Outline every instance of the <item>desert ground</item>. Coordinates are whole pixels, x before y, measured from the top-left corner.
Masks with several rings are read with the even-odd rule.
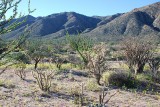
[[[16,69],[8,69],[1,75],[0,76],[0,107],[80,107],[79,97],[77,97],[78,95],[81,91],[82,83],[84,88],[83,97],[84,107],[89,105],[98,103],[99,96],[102,86],[98,86],[95,82],[93,77],[88,76],[88,74],[89,73],[78,70],[71,69],[69,70],[62,70],[54,75],[52,78],[52,85],[49,93],[44,92],[40,90],[36,82],[35,78],[33,78],[31,70],[26,70],[26,79],[24,80],[20,79],[15,73]],[[133,89],[132,90],[114,87],[110,87],[106,88],[107,95],[106,95],[104,100],[106,101],[110,99],[106,105],[108,106],[106,107],[160,107],[160,97],[158,93],[157,94],[148,92],[147,91],[139,92]],[[115,94],[114,96],[110,98],[113,94]]]

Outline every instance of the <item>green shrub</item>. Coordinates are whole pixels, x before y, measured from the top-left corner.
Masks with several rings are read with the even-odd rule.
[[[4,86],[5,82],[4,84],[4,80],[0,80],[0,86]]]
[[[26,56],[24,52],[13,52],[7,57],[10,57],[15,61],[21,62],[26,64],[30,64],[30,61],[27,55]]]
[[[100,90],[100,86],[97,84],[96,80],[91,79],[90,78],[87,82],[86,86],[87,90],[92,91],[99,91]]]
[[[15,86],[11,80],[0,80],[0,87],[4,87],[9,89],[14,88],[15,88]]]
[[[150,81],[151,83],[152,79],[152,75],[148,73],[140,73],[142,74],[137,74],[136,77],[137,80],[142,81]]]
[[[102,76],[102,80],[103,80],[106,87],[107,85],[108,87],[109,83],[108,79],[111,73],[112,72],[104,72]]]
[[[121,87],[125,86],[127,88],[136,88],[136,81],[133,75],[128,73],[129,72],[113,72],[109,74],[106,74],[104,81],[105,79],[105,83],[106,83],[116,86]]]
[[[76,85],[73,86],[72,85],[69,91],[69,94],[75,96],[79,96],[81,91],[80,88],[80,86]]]

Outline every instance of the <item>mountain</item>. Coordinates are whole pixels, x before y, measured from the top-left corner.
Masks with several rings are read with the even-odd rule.
[[[52,37],[56,37],[56,38],[64,36],[67,32],[72,35],[77,34],[77,32],[81,33],[85,35],[100,36],[98,35],[111,36],[132,35],[160,35],[160,2],[158,2],[153,4],[139,8],[137,8],[129,12],[120,14],[121,13],[109,16],[103,16],[105,17],[99,16],[95,16],[91,17],[83,15],[73,12],[66,12],[55,14],[49,15],[45,17],[38,17],[36,18],[32,16],[27,16],[27,21],[13,31],[5,35],[6,38],[14,38],[18,36],[22,33],[25,28],[26,25],[28,25],[28,28],[31,29],[31,36],[34,37],[46,37],[44,38]],[[17,20],[24,20],[24,16],[23,18]]]
[[[117,36],[122,35],[143,35],[158,34],[160,31],[160,2],[140,8],[137,8],[133,10],[132,11],[119,16],[109,22],[108,22],[97,27],[88,34],[93,35],[113,35]]]
[[[85,16],[74,12],[65,12],[63,13],[53,14],[45,17],[41,17],[35,18],[31,16],[27,16],[27,22],[26,22],[22,25],[17,28],[13,31],[5,35],[9,38],[11,37],[15,37],[17,36],[26,28],[23,26],[28,24],[29,27],[27,28],[31,29],[31,35],[37,37],[41,37],[49,35],[55,34],[59,36],[64,36],[66,33],[67,32],[70,34],[77,34],[77,32],[82,32],[88,30],[86,29],[91,30],[95,28],[96,28],[97,24],[98,23],[102,20],[101,19],[92,17]],[[17,20],[21,20],[23,19],[19,19]]]

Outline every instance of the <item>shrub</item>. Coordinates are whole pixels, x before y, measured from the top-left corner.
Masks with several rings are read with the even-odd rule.
[[[34,72],[33,70],[32,73],[33,77],[35,78],[40,89],[45,92],[49,92],[50,91],[52,76],[53,78],[53,71],[48,71],[50,72],[46,71],[43,71],[37,70]]]
[[[15,88],[15,86],[11,80],[0,80],[0,86],[10,89],[13,88]]]
[[[136,77],[137,80],[146,81],[152,81],[152,74],[146,73],[143,73],[136,75]]]
[[[78,84],[72,84],[71,88],[70,86],[69,94],[73,96],[79,96],[81,91],[80,89],[80,85]]]
[[[124,50],[124,55],[127,61],[127,63],[129,67],[130,71],[134,72],[135,74],[140,73],[142,73],[144,69],[145,64],[147,63],[150,58],[152,54],[151,51],[153,48],[153,44],[151,40],[152,40],[151,38],[141,37],[143,38],[139,37],[129,37],[125,39],[122,44],[123,44],[122,46]]]
[[[70,95],[74,96],[74,104],[79,104],[81,106],[85,105],[84,104],[84,102],[86,98],[84,96],[84,83],[80,84],[82,85],[75,85],[77,84],[73,85],[72,86],[70,89]]]
[[[55,59],[55,63],[57,68],[59,69],[57,70],[61,70],[62,64],[64,63],[65,59],[59,56],[58,55]]]
[[[102,80],[104,81],[105,86],[108,86],[109,84],[108,77],[109,79],[110,73],[111,72],[104,72],[102,76]]]
[[[4,86],[5,82],[4,84],[4,80],[0,80],[0,86]]]
[[[16,67],[17,68],[18,68],[15,72],[16,76],[17,74],[23,81],[26,77],[26,71],[25,73],[26,65],[22,63],[21,64],[17,64]]]
[[[110,73],[107,77],[106,75],[105,82],[106,83],[120,87],[124,86],[128,88],[136,88],[136,81],[134,77],[130,74],[126,72],[112,72],[114,73]]]
[[[86,86],[87,90],[92,91],[99,91],[100,90],[100,86],[97,84],[96,80],[91,79],[90,78],[87,82]]]
[[[87,66],[91,74],[93,74],[96,79],[98,85],[101,85],[100,81],[103,73],[104,72],[108,69],[108,66],[106,62],[107,60],[106,56],[108,55],[108,51],[106,45],[107,44],[102,44],[104,43],[96,45],[92,48],[92,53],[88,53],[86,54],[88,59],[88,63]]]

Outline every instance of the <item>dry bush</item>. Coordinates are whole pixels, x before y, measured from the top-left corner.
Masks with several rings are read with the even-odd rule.
[[[23,64],[17,64],[17,66],[15,67],[19,68],[15,70],[15,74],[19,76],[22,80],[25,80],[26,76],[26,71],[25,73],[26,65],[22,63]]]
[[[32,71],[32,74],[34,78],[35,78],[40,89],[45,92],[49,92],[50,91],[51,83],[53,75],[54,72],[52,71],[48,71],[34,70],[36,71]]]
[[[76,66],[82,64],[83,63],[79,57],[77,56],[75,55],[77,54],[69,54],[68,56],[68,60],[71,64],[72,69],[73,68],[76,68]]]
[[[149,65],[154,77],[157,77],[158,70],[160,67],[160,55],[152,55],[152,57],[153,58],[149,59]]]
[[[122,44],[123,44],[124,54],[125,57],[127,61],[129,67],[132,72],[134,71],[135,74],[143,72],[144,67],[146,63],[147,63],[151,56],[151,51],[153,47],[152,48],[152,43],[150,39],[149,38],[131,37],[127,37],[129,38],[125,38],[125,39]]]
[[[123,87],[124,86],[128,88],[135,88],[136,86],[136,81],[133,75],[127,72],[122,72],[118,71],[120,72],[113,72],[106,76],[105,80],[107,80],[105,82],[111,85],[114,85],[119,87]]]
[[[108,51],[105,44],[98,44],[100,45],[96,45],[93,47],[91,52],[86,54],[89,62],[88,63],[87,67],[88,67],[90,72],[94,75],[96,79],[98,84],[101,85],[100,82],[100,80],[102,76],[103,72],[104,72],[108,69],[107,62],[106,64],[107,59],[106,57],[108,53]]]
[[[65,59],[59,56],[57,56],[54,60],[55,63],[57,68],[60,70],[62,65],[65,61]]]
[[[85,100],[84,93],[84,83],[82,83],[82,84],[77,86],[75,85],[70,88],[70,94],[74,96],[74,102],[75,104],[79,104],[81,106],[85,105],[84,104],[84,98]]]
[[[108,93],[108,91],[107,93],[108,89],[106,90],[105,86],[103,86],[103,87],[99,94],[99,104],[97,104],[101,107],[106,107],[107,104],[113,96],[115,96],[119,91],[119,90],[114,93],[115,94],[110,95],[108,99],[106,100],[104,100]]]

